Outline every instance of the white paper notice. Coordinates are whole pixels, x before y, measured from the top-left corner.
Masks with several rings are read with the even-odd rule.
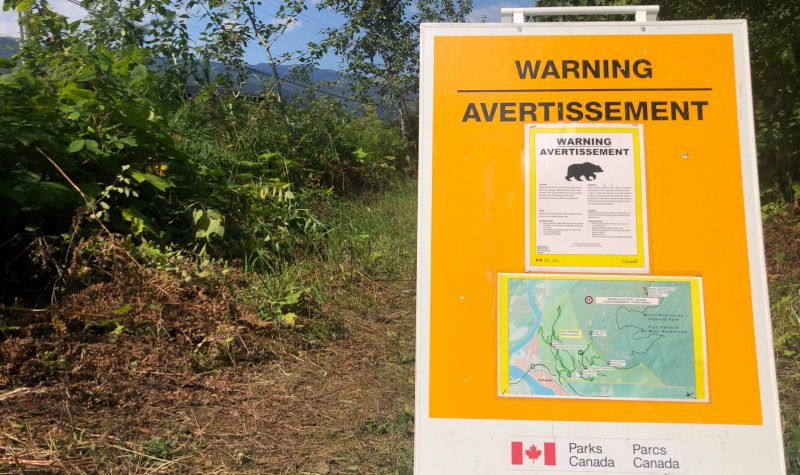
[[[619,125],[596,127],[574,124],[555,126],[531,126],[528,132],[529,173],[528,177],[529,209],[533,224],[529,232],[529,267],[542,268],[564,267],[568,268],[619,267],[636,272],[646,272],[646,231],[644,227],[642,164],[639,126]]]

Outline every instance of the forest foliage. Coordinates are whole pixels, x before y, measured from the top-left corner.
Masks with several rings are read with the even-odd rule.
[[[123,235],[131,256],[146,260],[165,253],[184,253],[201,263],[216,259],[237,260],[250,270],[267,271],[283,260],[321,244],[327,226],[315,216],[314,205],[338,195],[385,187],[400,174],[413,172],[415,151],[396,115],[386,112],[386,95],[406,101],[414,85],[415,58],[413,33],[404,35],[405,44],[390,53],[405,59],[391,71],[403,75],[404,89],[374,89],[359,95],[357,107],[311,90],[305,96],[286,101],[276,66],[293,61],[295,74],[307,73],[332,43],[319,44],[290,55],[273,55],[273,45],[307,7],[305,1],[285,0],[272,21],[262,21],[254,3],[241,0],[172,2],[168,0],[125,1],[87,0],[82,3],[89,13],[85,21],[71,22],[51,10],[45,0],[6,0],[3,8],[19,10],[26,33],[19,54],[4,63],[8,69],[0,77],[0,204],[7,212],[0,216],[0,254],[3,303],[44,304],[71,285],[67,270],[76,250],[93,235]],[[275,74],[263,80],[265,93],[254,100],[236,92],[249,77],[243,56],[247,43],[259,44]],[[434,10],[449,2],[426,2],[427,19],[437,19]],[[381,69],[374,68],[352,79],[362,84]],[[404,31],[413,32],[418,17],[404,17]],[[193,21],[206,26],[195,38],[188,33]],[[200,85],[201,93],[187,97],[188,84]],[[354,38],[365,36],[359,25],[348,33]],[[409,121],[414,108],[404,107],[402,120]],[[347,11],[352,15],[371,6],[364,4]],[[360,63],[388,61],[365,56]]]

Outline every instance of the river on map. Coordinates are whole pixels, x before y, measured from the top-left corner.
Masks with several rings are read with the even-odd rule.
[[[508,351],[509,359],[515,353],[525,347],[535,336],[542,322],[542,315],[540,310],[536,304],[536,300],[533,291],[534,284],[538,282],[537,280],[529,280],[527,287],[527,298],[529,306],[533,313],[534,318],[526,334],[515,345],[510,347]],[[535,395],[555,395],[555,390],[545,387],[533,378],[530,374],[515,366],[509,364],[509,377],[519,380],[521,377]]]
[[[542,320],[542,315],[540,310],[535,303],[536,301],[533,291],[534,284],[538,282],[537,280],[533,279],[528,282],[526,294],[529,306],[533,313],[534,318],[526,334],[516,343],[512,346],[509,347],[509,357],[526,346],[533,338],[538,330]]]
[[[519,368],[515,366],[509,366],[509,377],[518,380],[522,378],[531,390],[534,395],[555,395],[555,390],[542,385],[537,381],[530,374],[523,371]]]

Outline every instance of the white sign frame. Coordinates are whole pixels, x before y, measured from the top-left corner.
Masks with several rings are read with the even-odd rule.
[[[747,25],[744,20],[718,20],[714,21],[492,24],[423,24],[421,28],[421,82],[418,242],[417,345],[415,448],[414,473],[418,475],[476,474],[499,475],[521,473],[508,465],[508,441],[513,438],[544,437],[565,443],[570,440],[667,440],[680,442],[684,474],[721,475],[786,474],[776,381],[760,208],[759,187],[756,164],[755,130],[753,121]],[[433,89],[434,39],[438,36],[601,35],[651,35],[656,34],[733,34],[738,114],[739,143],[744,191],[746,232],[760,397],[763,421],[761,425],[651,423],[598,423],[559,421],[498,420],[429,418],[431,230],[432,205]]]

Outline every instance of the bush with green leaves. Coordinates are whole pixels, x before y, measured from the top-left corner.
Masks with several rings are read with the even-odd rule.
[[[32,253],[59,254],[78,238],[100,228],[125,234],[158,234],[164,218],[160,211],[169,200],[170,180],[159,176],[159,167],[182,159],[165,130],[164,114],[168,110],[159,97],[158,81],[147,67],[149,60],[146,50],[130,45],[113,50],[85,42],[77,23],[69,24],[56,14],[44,13],[36,21],[48,23],[49,41],[25,43],[14,68],[0,76],[0,177],[0,205],[5,210],[0,219],[0,258],[5,264],[4,287],[21,275],[33,272],[24,256]],[[54,258],[47,261],[52,264],[60,260]]]
[[[278,108],[269,96],[256,103],[211,93],[203,95],[185,103],[175,115],[175,126],[180,132],[179,146],[196,160],[195,168],[205,170],[218,167],[224,162],[230,162],[224,168],[234,167],[238,172],[248,168],[251,175],[254,171],[280,179],[298,189],[302,187],[333,187],[336,193],[345,194],[367,189],[380,189],[397,177],[396,157],[406,154],[407,143],[403,140],[398,127],[383,120],[372,110],[348,110],[340,101],[322,96],[302,98]]]
[[[195,210],[213,210],[225,218],[225,239],[212,241],[206,250],[217,255],[242,259],[250,268],[269,269],[274,255],[287,257],[320,241],[324,228],[308,207],[321,194],[345,194],[367,189],[382,188],[397,177],[394,156],[402,152],[405,145],[397,128],[385,124],[374,114],[355,115],[335,101],[315,97],[278,108],[268,100],[258,103],[210,93],[185,101],[171,119],[177,146],[189,159],[177,169],[165,171],[167,176],[181,176],[183,180],[175,179],[174,193],[185,198]]]
[[[21,8],[27,36],[9,71],[0,75],[0,203],[6,211],[0,218],[0,262],[5,263],[0,281],[6,304],[21,296],[40,302],[57,291],[22,296],[18,288],[53,289],[63,284],[71,253],[84,240],[98,233],[125,235],[131,245],[188,250],[203,258],[237,258],[254,270],[271,270],[276,259],[287,259],[319,243],[325,228],[305,204],[307,196],[382,188],[397,175],[396,157],[408,153],[398,128],[382,120],[373,112],[351,111],[339,102],[311,95],[288,103],[269,93],[256,103],[229,92],[236,76],[225,74],[202,85],[201,96],[189,99],[180,94],[197,62],[192,53],[165,51],[167,39],[157,37],[160,28],[185,50],[185,15],[171,16],[161,0],[115,10],[103,2],[90,3],[87,23],[71,22],[48,9],[46,0],[5,0],[4,8]],[[222,45],[231,54],[215,57],[234,69],[241,60],[241,49]],[[210,33],[204,37],[208,48],[215,37]],[[224,3],[209,8],[224,11]],[[219,41],[231,41],[223,33]],[[147,27],[146,16],[154,18]]]

